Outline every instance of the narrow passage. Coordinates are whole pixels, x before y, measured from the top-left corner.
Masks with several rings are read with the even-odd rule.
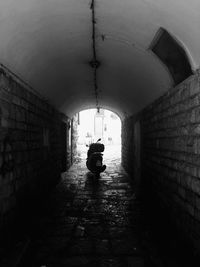
[[[21,266],[40,267],[65,266],[69,267],[74,266],[124,266],[142,267],[145,266],[155,266],[149,256],[141,247],[139,234],[140,222],[140,203],[135,197],[134,191],[131,185],[131,181],[120,165],[120,159],[115,157],[115,153],[113,150],[113,156],[110,160],[106,159],[107,168],[105,172],[101,174],[100,179],[95,180],[92,174],[87,171],[84,158],[75,164],[62,176],[62,180],[48,199],[43,204],[40,215],[36,220],[36,225],[37,233],[35,233],[31,245]]]

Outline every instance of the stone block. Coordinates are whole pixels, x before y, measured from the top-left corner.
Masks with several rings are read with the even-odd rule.
[[[4,199],[2,205],[3,203],[3,212],[4,214],[11,210],[12,209],[16,206],[16,198],[13,196],[9,197]]]
[[[193,192],[194,192],[200,195],[200,179],[197,178],[193,178],[192,181],[192,188]]]
[[[192,185],[192,180],[195,179],[191,176],[184,173],[179,175],[182,177],[180,177],[180,181],[181,185],[182,186],[187,189],[191,189]]]
[[[27,128],[27,124],[23,122],[17,122],[15,123],[15,127],[18,131],[19,130],[27,131],[28,129]]]
[[[2,199],[7,198],[13,194],[14,192],[14,188],[12,184],[13,183],[5,183],[5,180],[4,183],[2,187],[0,189],[0,195]],[[5,179],[4,176],[3,179]]]
[[[26,121],[26,112],[24,108],[20,108],[19,111],[19,116],[20,114],[19,121],[24,122]]]
[[[9,120],[5,118],[1,118],[1,125],[0,126],[4,128],[9,128]]]
[[[0,111],[1,117],[8,118],[10,115],[10,103],[4,100],[0,99]]]
[[[195,205],[196,209],[200,210],[200,195],[196,195],[195,198]]]
[[[17,96],[21,99],[26,99],[26,89],[22,86],[18,86],[17,89]]]
[[[9,93],[6,91],[2,90],[2,92],[0,89],[0,99],[9,103],[12,103],[13,96]]]
[[[17,141],[15,142],[14,142],[12,146],[14,152],[15,151],[23,151],[27,149],[27,143],[24,141]]]
[[[21,104],[21,99],[19,97],[15,96],[13,96],[12,101],[13,104],[20,106]]]
[[[188,105],[188,109],[193,108],[199,106],[200,101],[199,96],[200,95],[196,96],[190,99]]]
[[[193,127],[192,132],[195,136],[196,135],[200,135],[200,124],[197,124]]]
[[[194,205],[193,207],[190,203],[186,203],[186,208],[188,213],[192,216],[194,216]]]
[[[128,257],[127,262],[127,267],[143,267],[145,266],[145,262],[143,258],[135,257]],[[152,255],[151,257],[152,261],[155,261],[156,263],[157,266],[158,261],[157,257],[156,260]]]
[[[186,192],[185,188],[179,186],[178,189],[178,193],[180,197],[181,195],[181,198],[185,199],[186,197]]]
[[[200,154],[200,139],[199,138],[195,138],[194,141],[194,153],[196,154]]]
[[[8,169],[4,175],[3,174],[3,178],[4,184],[6,184],[10,183],[11,184],[14,178],[13,168],[11,166],[10,171],[8,167]]]
[[[198,168],[195,166],[190,165],[189,172],[188,173],[195,177],[198,177]]]
[[[193,79],[192,78],[189,82],[189,86],[190,96],[200,93],[200,85],[198,76],[194,76]]]
[[[183,100],[187,99],[190,95],[190,91],[187,85],[183,85],[183,86],[180,91],[180,99]]]
[[[199,209],[195,209],[194,216],[197,221],[200,222],[200,210]]]
[[[195,111],[195,121],[196,123],[200,122],[200,108],[196,108]]]
[[[7,78],[5,74],[1,73],[0,76],[0,89],[8,90],[9,92],[10,88],[9,79]]]
[[[16,120],[16,106],[12,104],[11,103],[10,108],[9,118],[13,120]]]
[[[1,173],[0,175],[0,189],[2,187],[3,183],[3,177]]]
[[[196,112],[194,108],[190,113],[190,121],[191,123],[195,123],[196,121]]]
[[[16,181],[16,190],[17,192],[21,191],[22,188],[24,188],[24,186],[26,183],[24,179],[20,178],[19,177]]]
[[[22,107],[26,110],[28,110],[29,106],[28,102],[23,99],[21,101],[21,107]]]
[[[196,203],[195,193],[191,190],[186,190],[185,193],[185,197],[187,202],[191,204],[191,205],[195,207]]]
[[[17,95],[18,90],[17,92],[18,89],[18,85],[19,86],[17,82],[13,80],[12,80],[10,84],[10,87],[12,87],[12,93],[13,95]]]

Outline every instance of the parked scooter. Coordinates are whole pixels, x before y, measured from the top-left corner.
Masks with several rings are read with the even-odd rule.
[[[86,165],[89,170],[96,175],[99,176],[100,173],[106,170],[106,165],[103,165],[103,156],[102,152],[103,152],[105,148],[103,144],[98,142],[102,140],[100,139],[98,139],[96,143],[93,143],[89,145],[89,150],[88,148],[87,156]]]

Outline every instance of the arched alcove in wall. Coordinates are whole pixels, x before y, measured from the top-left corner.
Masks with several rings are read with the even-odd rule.
[[[167,68],[173,79],[174,83],[175,86],[182,82],[184,80],[193,74],[191,63],[192,63],[192,58],[190,58],[188,53],[187,52],[187,51],[181,42],[176,38],[169,33],[166,29],[162,28],[160,28],[157,32],[151,45],[150,48],[154,54],[158,57]]]

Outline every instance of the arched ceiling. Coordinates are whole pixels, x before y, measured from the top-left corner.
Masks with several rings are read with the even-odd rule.
[[[180,0],[95,0],[96,27],[96,45],[97,57],[101,64],[97,71],[97,81],[99,90],[98,97],[100,106],[111,109],[122,116],[135,113],[166,91],[172,84],[172,80],[166,68],[152,52],[148,49],[157,31],[162,27],[176,37],[186,50],[194,70],[198,68],[200,63],[200,0],[194,0],[186,1]],[[71,116],[78,110],[95,107],[94,85],[93,78],[93,70],[89,64],[92,59],[92,25],[91,0],[0,0],[0,61],[30,84],[44,96],[61,111]]]

